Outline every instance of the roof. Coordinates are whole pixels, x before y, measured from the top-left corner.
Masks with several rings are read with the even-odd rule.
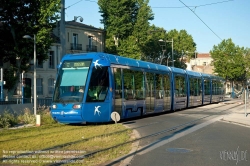
[[[81,23],[74,21],[65,21],[65,25],[71,25],[69,26],[79,27],[83,28],[90,29],[97,31],[105,31],[103,29],[97,28],[93,26],[91,26]]]
[[[198,53],[197,56],[197,58],[211,58],[211,55],[208,53]]]

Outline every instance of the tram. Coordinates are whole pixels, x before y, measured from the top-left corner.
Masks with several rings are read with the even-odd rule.
[[[224,100],[224,87],[223,89],[224,80],[219,77],[162,65],[152,63],[104,53],[83,53],[79,54],[68,54],[63,57],[60,63],[51,108],[51,115],[53,119],[61,123],[66,123],[107,122],[111,121],[111,114],[114,112],[122,119],[147,115],[148,114],[172,111],[222,101]]]

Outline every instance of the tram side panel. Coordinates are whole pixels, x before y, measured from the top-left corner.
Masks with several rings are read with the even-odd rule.
[[[217,102],[223,101],[224,99],[224,81],[222,79],[216,78],[218,79],[213,79],[212,82],[212,100],[211,98],[212,102],[211,100],[212,103]]]
[[[174,92],[173,95],[173,110],[183,109],[187,107],[187,82],[186,75],[184,74],[179,74],[173,73],[173,78],[172,76],[173,82],[173,88]]]
[[[211,102],[211,83],[210,78],[203,78],[202,82],[203,90],[203,102],[201,103],[206,104],[210,104]]]
[[[114,111],[119,113],[122,119],[130,118],[132,117],[141,116],[145,114],[154,113],[165,111],[171,111],[171,98],[170,94],[171,94],[170,78],[168,74],[162,74],[150,72],[145,72],[139,71],[135,69],[116,68],[112,68],[113,75],[114,89],[113,95]]]
[[[193,77],[189,76],[188,81],[188,96],[189,98],[188,103],[188,107],[192,107],[202,105],[202,86],[201,77]]]

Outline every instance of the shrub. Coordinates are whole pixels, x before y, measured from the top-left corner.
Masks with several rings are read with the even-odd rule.
[[[36,120],[36,119],[35,115],[31,114],[31,113],[30,109],[26,108],[24,110],[24,114],[19,116],[18,118],[21,123],[28,124],[35,124]]]
[[[17,124],[18,124],[18,121],[15,115],[10,113],[9,114],[9,110],[4,110],[4,114],[2,115],[0,115],[0,128],[7,128],[12,127]]]
[[[38,112],[37,114],[41,115],[41,124],[53,124],[57,123],[52,117],[50,112],[49,107],[43,106],[39,106],[38,108]]]

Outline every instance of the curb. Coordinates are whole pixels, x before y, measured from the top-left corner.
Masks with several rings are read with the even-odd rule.
[[[233,124],[246,127],[250,128],[250,125],[241,123],[239,122],[232,121],[228,120],[224,120],[224,119],[223,117],[220,121],[227,123]]]
[[[135,141],[137,142],[132,143],[132,148],[129,153],[123,156],[121,156],[107,163],[104,163],[98,166],[101,166],[105,165],[105,166],[109,165],[122,166],[126,166],[130,165],[131,160],[133,159],[139,147],[139,141]],[[139,132],[136,132],[138,131],[134,129],[131,135],[131,138],[140,138],[140,136]],[[131,128],[129,127],[128,126],[123,124],[126,128]]]

